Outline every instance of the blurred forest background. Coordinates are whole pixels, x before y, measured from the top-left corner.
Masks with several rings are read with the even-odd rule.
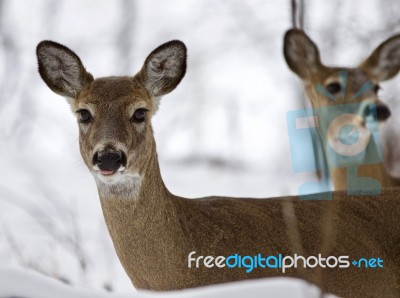
[[[51,39],[66,45],[78,53],[87,69],[95,76],[136,74],[147,55],[158,45],[172,39],[181,39],[188,47],[188,69],[186,77],[174,92],[164,97],[153,123],[163,177],[171,192],[188,197],[206,196],[211,194],[248,197],[266,197],[296,194],[299,184],[316,178],[315,173],[297,173],[292,172],[285,113],[302,107],[304,102],[300,82],[288,69],[282,55],[282,36],[291,25],[291,1],[269,0],[240,1],[236,0],[114,0],[36,0],[0,0],[0,162],[2,166],[0,184],[0,265],[28,267],[68,283],[110,290],[129,290],[131,286],[117,259],[103,221],[94,181],[81,160],[78,148],[78,131],[75,120],[65,100],[51,92],[37,74],[35,51],[37,43],[44,39]],[[329,65],[357,65],[382,41],[400,31],[400,2],[396,0],[340,0],[330,1],[304,0],[304,28],[320,48],[323,61]],[[383,84],[382,97],[393,112],[381,136],[387,154],[396,156],[400,137],[400,117],[399,78]],[[399,164],[391,163],[390,167],[394,172]]]

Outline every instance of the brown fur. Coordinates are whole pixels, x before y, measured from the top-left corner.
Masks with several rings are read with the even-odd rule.
[[[362,63],[357,67],[353,68],[337,67],[329,67],[322,64],[318,48],[308,36],[303,31],[296,29],[291,29],[285,34],[284,43],[284,55],[290,69],[298,75],[302,80],[306,94],[310,101],[313,109],[325,107],[332,107],[348,103],[360,103],[364,101],[369,101],[376,104],[384,105],[380,100],[377,94],[377,90],[371,89],[355,99],[351,97],[368,81],[377,86],[380,81],[388,80],[397,74],[400,68],[400,35],[394,36],[384,42]],[[358,176],[375,178],[383,187],[400,186],[400,179],[392,176],[386,169],[383,163],[365,164],[358,167]],[[316,86],[319,83],[326,87],[329,83],[338,82],[338,71],[347,71],[346,93],[343,100],[333,101],[316,91]],[[346,168],[341,168],[331,167],[330,170],[335,190],[343,190],[347,189],[346,172]],[[355,119],[354,125],[361,129],[365,129],[365,123],[360,123]],[[318,129],[319,134],[325,133]],[[375,147],[379,145],[374,143]]]
[[[264,200],[215,197],[192,200],[176,196],[170,193],[164,184],[160,173],[150,119],[155,110],[154,82],[149,84],[149,76],[142,71],[147,69],[148,57],[141,72],[134,77],[114,77],[97,79],[85,84],[71,102],[73,110],[85,108],[92,112],[93,120],[87,124],[80,123],[80,148],[85,163],[94,176],[99,175],[93,170],[92,158],[96,147],[113,146],[126,151],[128,158],[126,173],[140,173],[141,181],[138,192],[132,191],[128,185],[117,186],[110,190],[113,184],[101,183],[96,177],[101,204],[108,229],[121,262],[133,284],[136,288],[162,291],[181,289],[239,280],[275,276],[289,276],[301,278],[317,284],[325,291],[348,297],[394,297],[400,294],[399,256],[400,230],[398,219],[400,213],[399,190],[386,190],[380,197],[349,197],[338,191],[332,201],[302,201],[295,197],[279,198]],[[188,268],[188,254],[193,250],[198,255],[225,256],[236,253],[243,255],[270,254],[292,255],[301,252],[306,257],[312,255],[349,255],[350,259],[378,257],[384,260],[384,269],[357,269],[351,266],[347,269],[289,269],[285,275],[278,269],[256,269],[248,274],[244,269],[210,268]],[[156,86],[156,96],[174,89],[184,75],[184,69],[175,72],[170,69],[178,77],[162,80],[166,85]],[[129,120],[133,111],[133,107],[144,107],[149,110],[146,121],[142,124],[133,123]],[[186,67],[181,62],[167,59],[160,67]],[[50,87],[62,76],[42,76]],[[41,47],[53,47],[51,42],[39,44],[38,53],[42,53]],[[38,55],[39,65],[45,64],[46,57]],[[160,52],[156,49],[152,54]]]

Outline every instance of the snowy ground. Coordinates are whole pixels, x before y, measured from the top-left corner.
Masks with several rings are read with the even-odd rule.
[[[247,281],[187,290],[177,292],[161,293],[154,293],[143,291],[133,293],[119,294],[112,294],[102,291],[95,291],[77,287],[71,287],[34,272],[18,269],[4,268],[0,267],[0,298],[10,298],[14,297],[23,298],[97,298],[199,298],[218,298],[222,297],[237,298],[249,297],[254,298],[284,298],[288,297],[295,298],[321,298],[320,293],[317,287],[300,280],[287,278],[275,278],[251,281]],[[324,295],[325,298],[336,297],[333,295]]]

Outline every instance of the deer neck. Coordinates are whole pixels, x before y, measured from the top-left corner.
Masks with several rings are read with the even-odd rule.
[[[168,267],[184,260],[185,242],[178,217],[178,198],[172,195],[165,186],[161,177],[157,156],[154,148],[154,153],[148,161],[139,182],[130,183],[132,197],[127,197],[128,189],[123,190],[122,194],[106,192],[99,187],[100,200],[106,224],[118,256],[125,270],[136,287],[149,288],[147,281],[151,279],[154,274],[153,268],[148,264],[155,264],[156,272],[163,272],[167,270],[172,273],[174,269]],[[140,183],[139,187],[131,185],[136,183]],[[171,258],[177,259],[171,262]],[[168,266],[164,264],[173,264]]]
[[[177,213],[174,210],[174,197],[167,189],[162,179],[158,162],[155,144],[153,139],[152,153],[144,163],[139,174],[128,176],[123,186],[116,187],[111,184],[108,188],[100,183],[97,183],[100,200],[107,226],[114,241],[126,237],[126,231],[130,230],[129,234],[139,235],[144,230],[148,230],[149,226],[144,227],[151,222],[151,227],[158,228],[163,227],[166,221],[173,221],[172,217]]]
[[[383,163],[376,163],[378,164],[361,165],[357,167],[356,172],[357,177],[361,178],[368,177],[374,179],[383,187],[388,187],[398,185],[397,180],[390,175],[387,171]],[[332,168],[330,170],[334,188],[336,190],[344,190],[348,189],[348,178],[350,174],[348,168],[342,167],[344,168]]]
[[[170,222],[174,221],[173,217],[175,216],[174,197],[168,190],[164,184],[160,172],[156,155],[149,163],[147,168],[142,177],[133,177],[134,182],[126,184],[130,189],[125,188],[119,195],[117,192],[111,193],[99,188],[99,196],[106,223],[114,242],[119,241],[124,238],[133,236],[141,234],[144,230],[164,228],[166,222]],[[129,193],[133,194],[130,198],[125,195]]]
[[[121,183],[108,185],[96,179],[100,200],[103,207],[120,204],[125,206],[129,205],[138,208],[151,208],[156,207],[159,209],[164,205],[168,204],[173,196],[166,187],[162,179],[159,166],[154,140],[153,139],[152,153],[148,159],[142,164],[144,164],[139,173],[131,174],[127,174],[121,181]]]
[[[372,162],[365,161],[343,167],[330,167],[330,171],[334,188],[336,190],[347,190],[352,187],[350,187],[349,183],[355,185],[360,185],[360,189],[363,189],[371,183],[376,183],[381,187],[389,187],[399,185],[398,181],[393,177],[390,174],[387,170],[383,162],[380,158],[379,161],[374,163]],[[370,142],[372,142],[368,150],[373,151],[375,155],[377,151],[378,146],[371,138]],[[374,180],[368,180],[369,178]]]

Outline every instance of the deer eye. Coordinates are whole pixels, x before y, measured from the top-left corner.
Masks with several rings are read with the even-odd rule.
[[[92,120],[92,116],[90,112],[89,111],[85,109],[80,109],[82,110],[78,110],[77,112],[79,115],[79,121],[82,123],[87,123],[91,121]]]
[[[375,93],[379,93],[378,92],[381,88],[381,86],[379,85],[375,85],[373,88]]]
[[[149,110],[142,108],[138,108],[134,113],[131,119],[134,122],[143,122],[146,118],[146,112]]]
[[[341,90],[341,85],[339,83],[335,82],[328,84],[325,88],[329,93],[334,94],[335,94]]]

